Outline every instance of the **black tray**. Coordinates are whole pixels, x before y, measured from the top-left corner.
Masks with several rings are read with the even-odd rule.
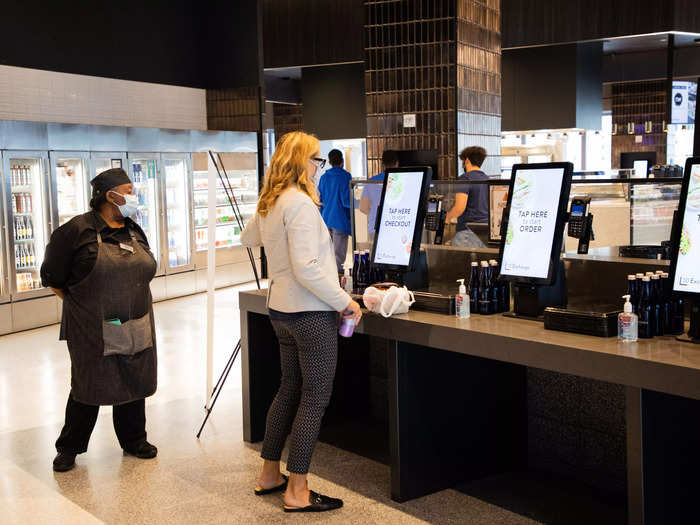
[[[595,311],[587,309],[576,309],[547,307],[544,312],[544,325],[545,329],[577,333],[602,337],[612,337],[617,336],[617,319],[622,310],[615,310]]]

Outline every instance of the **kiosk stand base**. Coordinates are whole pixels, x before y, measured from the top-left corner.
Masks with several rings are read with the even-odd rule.
[[[520,318],[543,321],[543,312],[546,307],[566,307],[568,300],[566,282],[565,269],[563,261],[559,261],[555,279],[552,285],[546,286],[526,284],[514,284],[513,288],[514,308],[512,312],[507,312],[502,315],[507,317]]]
[[[690,326],[688,334],[682,334],[676,338],[678,341],[695,343],[696,344],[700,344],[700,302],[693,300],[690,306]]]

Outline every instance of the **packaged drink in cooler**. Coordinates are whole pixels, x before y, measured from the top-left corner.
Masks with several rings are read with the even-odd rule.
[[[642,286],[640,292],[640,297],[638,305],[638,334],[639,338],[652,338],[654,335],[654,307],[652,302],[651,285],[651,280],[649,276],[644,276],[642,279]]]
[[[35,253],[34,248],[33,246],[30,247],[31,251],[31,264],[34,266],[36,266],[37,260],[36,262],[36,257]]]
[[[15,268],[20,268],[21,264],[21,260],[19,254],[19,247],[17,246],[15,246]]]
[[[479,280],[479,291],[478,312],[483,315],[487,315],[491,313],[491,298],[492,290],[490,286],[489,277],[490,272],[489,269],[489,265],[487,261],[481,261],[480,265]]]
[[[33,224],[31,216],[27,218],[26,235],[28,239],[33,239],[34,234],[33,229]]]

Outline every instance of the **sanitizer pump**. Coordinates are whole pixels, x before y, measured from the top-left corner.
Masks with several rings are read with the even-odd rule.
[[[458,279],[457,282],[461,283],[459,287],[458,293],[455,297],[455,313],[457,318],[466,319],[470,317],[470,299],[466,292],[466,288],[464,284],[465,279]]]
[[[622,297],[626,300],[624,307],[624,311],[618,315],[618,339],[622,342],[633,342],[637,341],[638,335],[638,316],[633,313],[632,305],[630,301],[631,296],[629,294]]]

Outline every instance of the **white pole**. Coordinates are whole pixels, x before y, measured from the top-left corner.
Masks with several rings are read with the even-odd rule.
[[[207,330],[206,338],[207,342],[206,367],[206,391],[205,395],[206,403],[206,407],[210,408],[211,398],[213,386],[213,362],[214,340],[214,317],[215,295],[216,249],[216,212],[217,206],[216,191],[218,179],[216,168],[210,155],[208,155],[208,211],[207,234],[208,243],[207,262],[207,318],[206,322]]]

